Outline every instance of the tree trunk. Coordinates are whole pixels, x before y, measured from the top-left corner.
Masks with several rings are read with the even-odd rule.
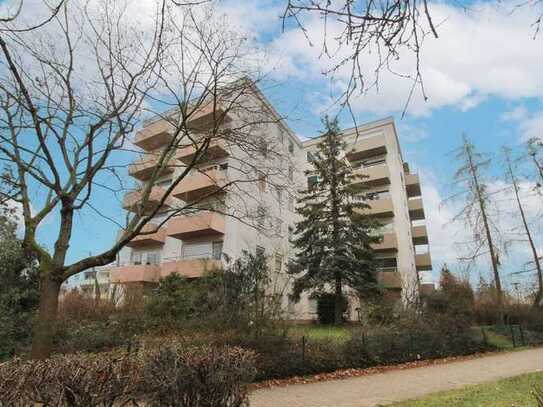
[[[40,290],[39,311],[33,329],[33,333],[31,355],[31,359],[44,359],[50,356],[53,349],[53,344],[56,331],[58,304],[58,298],[60,290],[61,281],[52,277],[53,273],[41,270]]]
[[[334,316],[334,325],[341,325],[343,322],[343,301],[342,288],[341,277],[336,276],[335,283],[335,293]]]

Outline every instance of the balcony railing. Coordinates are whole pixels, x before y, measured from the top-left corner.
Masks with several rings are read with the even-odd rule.
[[[402,289],[402,281],[400,273],[395,270],[387,270],[385,271],[379,271],[377,276],[378,282],[386,288],[393,289]]]
[[[430,253],[428,252],[426,253],[416,254],[415,257],[416,266],[417,270],[422,271],[432,270],[432,265]]]
[[[137,133],[134,142],[135,145],[147,151],[155,150],[167,144],[172,140],[174,127],[171,123],[163,119],[154,121],[143,128]]]
[[[176,217],[169,220],[167,227],[167,234],[172,237],[180,239],[187,239],[201,236],[216,235],[223,235],[225,232],[225,216],[218,213],[203,211],[191,215]]]
[[[407,173],[405,175],[405,181],[406,189],[408,197],[414,197],[421,196],[421,189],[420,185],[419,176],[415,174],[411,174]]]
[[[129,165],[128,169],[129,175],[141,181],[145,181],[149,179],[152,175],[157,165],[160,158],[161,151],[157,153],[148,153],[137,160],[133,163]],[[173,160],[163,162],[163,166],[157,176],[165,175],[174,171]]]
[[[365,202],[371,207],[364,210],[357,209],[356,211],[372,216],[383,216],[381,217],[393,216],[394,212],[393,204],[391,198],[385,198],[381,199],[369,200]]]
[[[416,226],[411,226],[413,244],[417,245],[424,245],[428,244],[428,234],[427,229],[425,225],[420,225]]]
[[[408,206],[410,218],[412,220],[417,220],[424,219],[425,217],[423,205],[422,200],[422,198],[414,198],[408,200]]]
[[[362,167],[355,170],[354,174],[359,176],[352,181],[355,183],[363,183],[369,186],[377,186],[390,184],[390,174],[388,166],[385,164],[374,165],[376,166]]]
[[[218,170],[209,170],[211,171],[200,172],[196,172],[185,177],[176,187],[173,192],[173,196],[187,202],[191,202],[206,196],[207,195],[212,195],[222,189],[227,182],[226,174],[222,171]]]
[[[142,233],[145,233],[137,236],[130,241],[126,246],[133,247],[138,247],[156,245],[160,245],[164,244],[166,235],[166,231],[164,226],[157,230],[158,225],[149,223],[142,228]],[[147,233],[152,232],[154,233]]]
[[[143,197],[143,190],[136,190],[126,194],[123,201],[123,209],[133,212],[137,212],[140,210]],[[158,186],[154,186],[151,191],[146,202],[146,204],[143,208],[143,212],[146,213],[150,211],[155,209],[159,204],[163,197],[166,193],[166,189]],[[173,200],[169,197],[167,197],[161,209],[166,208],[170,208],[173,204]]]
[[[157,283],[161,275],[160,269],[160,265],[145,265],[141,264],[139,265],[127,265],[116,268],[111,271],[111,283]]]
[[[203,104],[192,111],[190,111],[190,115],[187,121],[187,124],[191,129],[202,130],[212,127],[216,127],[230,121],[230,118],[223,103],[210,103],[212,102]]]
[[[379,136],[373,136],[375,137],[363,138],[359,139],[357,143],[347,152],[346,156],[349,161],[355,161],[373,156],[385,154],[387,152],[385,143],[386,143],[385,137]]]
[[[200,152],[201,154],[197,161],[197,164],[205,163],[211,160],[219,159],[227,157],[229,153],[225,140],[221,139],[217,139],[210,142],[206,149]],[[191,164],[195,158],[199,148],[201,148],[202,144],[198,143],[196,144],[187,146],[179,149],[176,153],[176,158],[186,164]]]
[[[398,246],[397,238],[395,233],[384,233],[382,236],[382,240],[380,243],[374,244],[373,243],[372,248],[376,251],[378,251],[397,250]]]

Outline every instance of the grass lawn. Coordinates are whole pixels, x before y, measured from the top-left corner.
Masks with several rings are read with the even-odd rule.
[[[330,325],[329,326],[323,325],[298,325],[291,328],[289,331],[290,336],[295,337],[300,337],[304,336],[310,340],[331,340],[341,342],[349,340],[352,336],[353,331],[356,329],[355,327],[343,326],[338,327]]]
[[[538,406],[537,402],[534,396],[534,387],[538,386],[543,393],[543,373],[532,373],[515,377],[478,385],[470,386],[460,389],[438,393],[421,399],[394,404],[397,407],[419,407],[464,406],[521,407]]]

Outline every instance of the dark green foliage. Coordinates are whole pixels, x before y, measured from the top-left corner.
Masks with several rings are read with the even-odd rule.
[[[20,241],[16,236],[16,226],[13,220],[0,214],[0,341],[0,360],[26,348],[30,344],[32,319],[39,300],[38,279],[34,260],[24,252]]]
[[[378,289],[373,251],[370,245],[381,240],[375,233],[378,224],[368,217],[361,214],[361,210],[368,208],[368,197],[364,190],[363,185],[342,156],[344,150],[337,121],[330,121],[325,117],[325,133],[318,147],[319,151],[312,160],[313,170],[305,174],[318,177],[306,190],[300,192],[301,196],[296,209],[302,220],[296,224],[295,235],[293,242],[297,255],[289,266],[289,273],[295,276],[293,291],[293,299],[299,299],[302,292],[313,290],[323,292],[332,288],[336,296],[337,306],[341,301],[343,286],[356,290],[365,297],[375,293]],[[341,319],[339,310],[335,319]]]
[[[161,279],[157,288],[149,297],[145,307],[145,312],[149,320],[162,324],[170,324],[181,321],[184,322],[197,320],[209,316],[210,312],[214,311],[213,302],[218,300],[213,298],[213,293],[209,291],[212,285],[212,277],[206,277],[199,279],[188,279],[177,274],[173,274]]]
[[[178,344],[169,344],[159,349],[140,350],[132,353],[77,354],[53,357],[42,361],[24,361],[16,359],[0,365],[0,406],[13,406],[44,405],[51,407],[72,406],[106,406],[119,405],[164,406],[239,407],[245,405],[247,398],[247,384],[255,377],[254,355],[250,352],[237,348],[219,347],[184,348]]]
[[[443,321],[437,319],[433,321],[412,321],[369,332],[353,330],[352,338],[344,342],[327,340],[294,338],[286,336],[260,337],[256,340],[241,338],[231,340],[231,344],[254,350],[257,356],[256,363],[258,369],[257,380],[264,380],[314,374],[350,368],[365,368],[382,365],[390,365],[419,360],[471,354],[494,349],[491,345],[485,343],[480,334],[468,328],[456,328]]]
[[[312,296],[317,298],[317,310],[318,320],[320,324],[334,324],[335,299],[335,295],[331,293],[321,293]],[[342,298],[342,315],[346,314],[348,307],[348,300],[344,295]]]
[[[244,252],[242,257],[238,259],[223,271],[214,271],[201,278],[195,279],[188,279],[175,275],[171,275],[161,280],[158,288],[149,296],[145,311],[149,325],[172,326],[196,326],[201,327],[205,326],[210,329],[230,328],[253,331],[257,333],[274,324],[273,314],[278,312],[273,296],[267,295],[266,290],[269,284],[269,272],[265,256],[261,253],[256,254]]]

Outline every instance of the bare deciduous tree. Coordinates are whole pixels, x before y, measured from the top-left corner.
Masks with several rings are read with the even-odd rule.
[[[471,264],[484,255],[489,254],[490,258],[496,292],[496,305],[498,309],[498,321],[503,322],[503,296],[502,285],[499,270],[500,262],[498,248],[495,244],[497,229],[490,216],[491,196],[484,178],[484,172],[490,163],[490,159],[486,158],[475,150],[474,145],[464,136],[462,145],[456,153],[456,157],[460,164],[454,176],[454,187],[459,190],[448,200],[463,200],[462,208],[454,217],[453,221],[462,221],[471,231],[474,240],[460,243],[468,253],[460,259]],[[488,252],[484,251],[486,246]]]
[[[0,198],[19,203],[22,208],[24,224],[24,247],[38,256],[40,271],[40,308],[33,335],[32,358],[43,358],[50,354],[54,340],[59,290],[64,281],[83,270],[111,263],[123,247],[138,235],[154,233],[172,217],[200,210],[219,211],[248,223],[252,222],[257,198],[245,192],[246,187],[261,179],[282,188],[288,184],[291,166],[281,144],[264,139],[269,125],[280,125],[280,118],[263,100],[255,86],[257,69],[246,64],[245,39],[229,29],[210,7],[197,3],[178,6],[167,0],[157,0],[150,9],[141,10],[139,3],[114,1],[90,2],[73,0],[62,2],[46,23],[26,30],[22,12],[0,23],[0,162],[5,173]],[[212,177],[198,165],[216,143],[222,143],[237,160],[237,168],[229,168],[228,179],[206,194],[182,200],[171,193],[188,176],[198,173]],[[117,240],[105,251],[69,262],[69,250],[76,228],[77,218],[94,213],[114,223],[120,229]],[[158,126],[167,139],[164,147],[145,151],[139,164],[152,161],[151,170],[146,179],[134,185],[126,173],[126,161],[137,153],[131,134],[145,119],[148,126]],[[43,248],[37,238],[37,231],[44,219],[53,214],[58,225],[58,233],[50,250]],[[98,201],[118,202],[118,195],[134,190],[125,205],[131,213],[121,220],[98,208]],[[236,202],[230,208],[216,204],[226,189]],[[189,159],[177,160],[177,151],[193,148]],[[165,173],[174,173],[168,186],[157,186]],[[254,81],[245,78],[252,72]]]
[[[503,151],[505,162],[506,177],[511,184],[514,194],[525,235],[531,251],[535,268],[537,273],[538,290],[534,300],[534,307],[539,307],[542,305],[543,297],[543,274],[539,257],[535,243],[533,238],[533,234],[530,228],[524,206],[521,199],[519,181],[515,171],[513,160],[511,156],[511,152],[509,148],[504,148]]]

